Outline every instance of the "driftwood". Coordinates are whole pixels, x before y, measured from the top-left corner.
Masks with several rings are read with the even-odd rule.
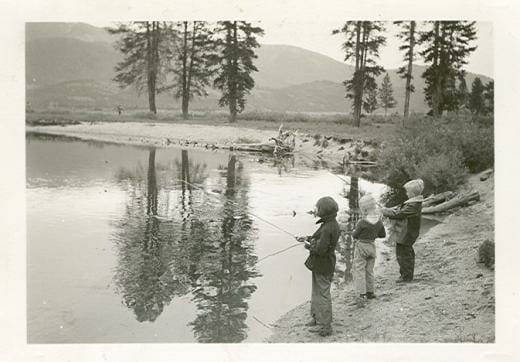
[[[442,212],[446,211],[455,207],[464,206],[468,204],[473,201],[480,201],[480,196],[478,192],[474,192],[467,195],[460,195],[440,204],[434,206],[423,208],[422,211],[423,214],[429,214]]]
[[[261,143],[259,144],[236,144],[228,146],[221,146],[221,148],[224,148],[232,150],[240,151],[255,152],[270,153],[272,154],[274,152],[275,146],[271,144],[265,144]]]
[[[493,169],[489,169],[481,173],[480,180],[480,181],[484,181],[488,179],[492,174],[493,173]]]
[[[435,205],[449,200],[449,199],[453,198],[454,194],[452,191],[448,191],[441,193],[432,195],[424,199],[423,203],[422,204],[423,208]]]

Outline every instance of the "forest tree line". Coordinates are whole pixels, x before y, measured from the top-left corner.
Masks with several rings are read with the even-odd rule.
[[[259,47],[257,38],[265,34],[263,29],[246,21],[223,21],[212,23],[200,21],[163,22],[153,21],[121,23],[107,31],[120,37],[115,46],[124,56],[122,61],[116,65],[116,80],[122,87],[135,86],[137,90],[148,94],[149,112],[156,114],[155,96],[162,92],[170,92],[181,104],[183,119],[189,119],[189,105],[191,98],[207,96],[207,88],[212,87],[220,91],[219,106],[228,107],[230,122],[235,122],[238,114],[245,109],[247,97],[255,85],[252,73],[258,71],[254,63],[257,56],[255,49]],[[494,85],[492,81],[485,85],[476,77],[469,92],[465,79],[465,68],[469,55],[477,49],[473,42],[478,38],[474,21],[396,21],[399,30],[397,37],[402,41],[399,49],[403,54],[403,64],[397,72],[406,83],[404,99],[403,122],[410,115],[410,95],[415,89],[413,83],[413,62],[421,57],[427,68],[420,76],[426,81],[425,99],[430,108],[429,114],[437,117],[446,112],[457,112],[462,109],[467,109],[477,115],[493,114]],[[385,113],[397,105],[388,73],[379,87],[375,79],[386,71],[378,62],[380,48],[386,44],[387,37],[385,21],[346,21],[340,29],[333,30],[331,34],[342,34],[345,40],[342,45],[345,55],[345,60],[354,66],[353,76],[343,82],[346,88],[346,97],[351,100],[354,125],[359,127],[363,111],[368,114],[381,107]]]

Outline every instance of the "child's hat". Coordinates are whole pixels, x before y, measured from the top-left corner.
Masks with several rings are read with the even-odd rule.
[[[424,189],[424,184],[423,180],[419,179],[415,179],[410,181],[403,185],[403,187],[407,190],[408,190],[416,196],[422,194],[422,193]]]
[[[361,210],[372,210],[376,208],[376,201],[374,197],[370,194],[365,194],[364,196],[359,199],[359,206]]]

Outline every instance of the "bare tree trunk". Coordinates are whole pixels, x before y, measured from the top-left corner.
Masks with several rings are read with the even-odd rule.
[[[229,119],[231,123],[236,122],[237,112],[237,96],[236,92],[237,88],[236,80],[237,74],[237,65],[236,54],[234,57],[230,57],[230,61],[232,68],[232,73],[230,78],[229,87],[230,96],[229,103],[230,117]],[[233,49],[236,49],[238,39],[237,38],[237,23],[235,20],[233,23],[233,32],[231,41],[233,45]]]
[[[190,61],[187,74],[186,91],[186,105],[185,118],[183,119],[187,119],[189,116],[188,112],[189,108],[189,104],[191,93],[191,84],[193,68],[196,48],[195,45],[196,33],[196,29],[197,23],[195,20],[193,23],[192,38],[192,40],[190,54]],[[184,115],[184,108],[183,110],[183,117]]]
[[[155,22],[146,22],[147,55],[147,86],[149,105],[149,109],[151,113],[156,114],[157,112],[155,101],[156,89],[156,83],[158,55],[158,32],[159,34],[158,24]]]
[[[405,96],[404,112],[403,125],[404,128],[405,124],[405,120],[409,115],[409,109],[411,93],[411,83],[413,67],[413,58],[415,42],[415,28],[416,24],[415,21],[411,21],[410,24],[409,41],[408,66],[406,79]]]
[[[360,118],[358,113],[359,93],[359,80],[361,64],[361,45],[360,41],[361,33],[361,23],[359,20],[356,25],[356,64],[354,76],[354,108],[353,112],[354,116],[354,125],[358,128],[360,125]]]
[[[434,44],[435,50],[433,63],[435,67],[435,77],[434,88],[432,96],[432,107],[433,115],[437,118],[440,114],[440,92],[441,94],[440,72],[439,67],[440,69],[440,37],[439,33],[440,29],[440,22],[435,20],[434,25],[434,31],[435,37]]]
[[[187,58],[188,54],[187,47],[188,47],[187,43],[188,29],[187,31],[188,21],[183,22],[184,27],[183,34],[182,59],[182,116],[184,120],[188,119],[188,108],[189,96],[187,86]]]

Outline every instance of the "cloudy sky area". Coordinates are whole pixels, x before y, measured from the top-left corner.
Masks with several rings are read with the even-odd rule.
[[[333,29],[341,28],[342,23],[328,22],[297,22],[293,20],[280,21],[276,20],[263,20],[260,25],[265,31],[265,35],[259,39],[260,43],[271,44],[281,44],[297,46],[323,54],[340,61],[344,61],[344,54],[340,46],[344,40],[341,34],[331,35]],[[478,47],[476,51],[472,53],[468,59],[468,63],[465,69],[470,72],[493,77],[493,38],[491,22],[476,22],[477,36],[475,43]],[[400,41],[396,36],[398,29],[390,20],[387,24],[387,45],[380,50],[380,64],[389,69],[397,68],[403,64],[403,55],[398,49]],[[107,26],[113,24],[105,22],[101,23],[89,22],[94,26]],[[422,60],[419,56],[414,63],[423,65]]]

